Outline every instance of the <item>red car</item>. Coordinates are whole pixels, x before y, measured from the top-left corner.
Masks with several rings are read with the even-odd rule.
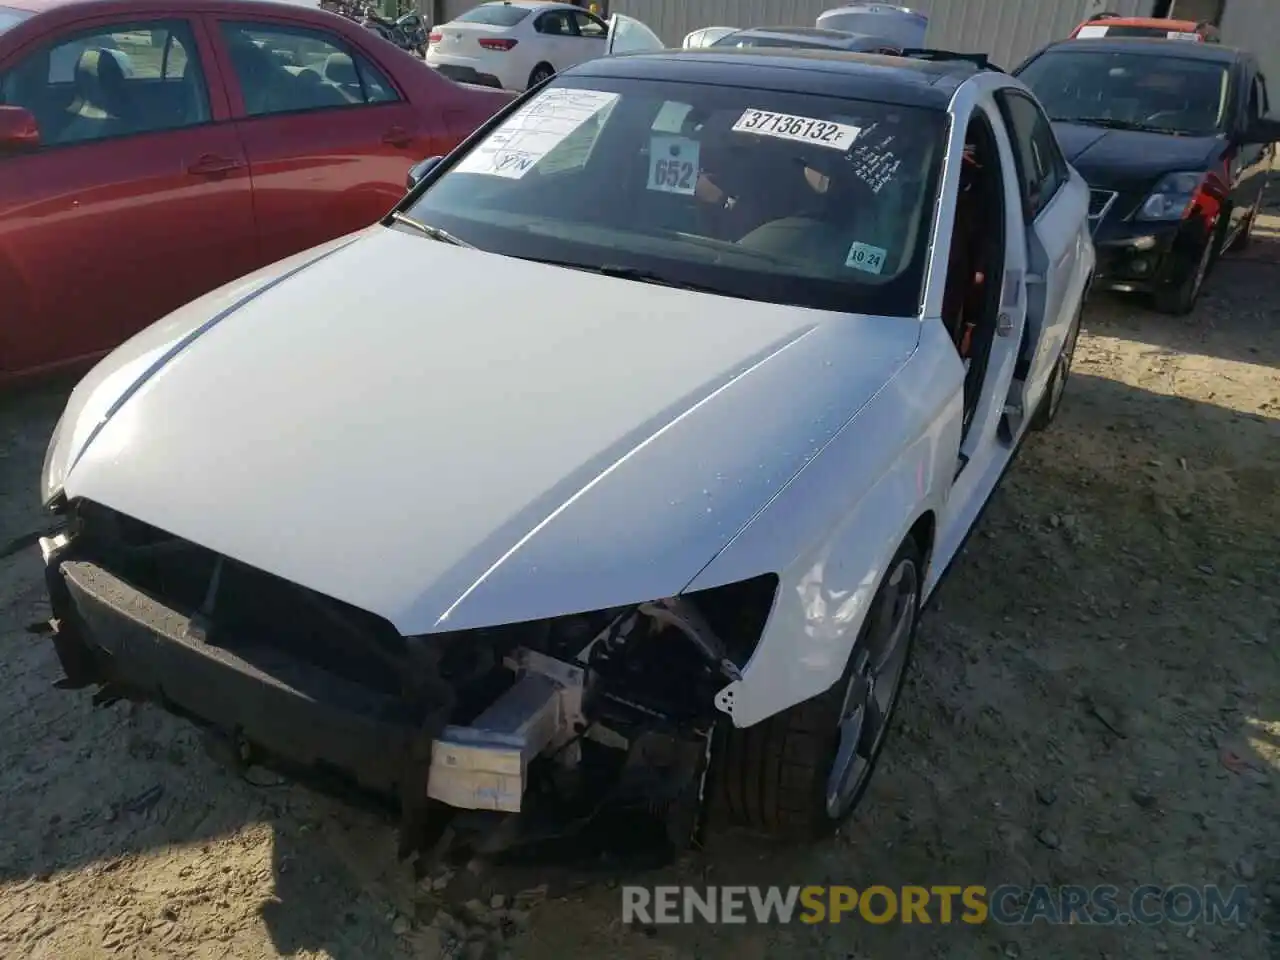
[[[1127,37],[1144,37],[1213,43],[1220,42],[1217,29],[1212,23],[1151,17],[1125,17],[1112,13],[1101,13],[1080,24],[1070,33],[1070,38]]]
[[[0,0],[0,383],[90,361],[186,301],[268,263],[374,222],[402,197],[408,168],[426,156],[445,154],[514,95],[455,83],[357,23],[317,9],[259,0]]]

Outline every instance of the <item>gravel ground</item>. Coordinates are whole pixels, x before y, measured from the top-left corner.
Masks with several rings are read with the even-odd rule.
[[[245,782],[214,765],[191,728],[149,707],[91,708],[89,695],[51,689],[60,674],[49,646],[22,627],[47,615],[34,549],[0,561],[0,632],[8,653],[0,664],[0,955],[36,957],[322,957],[344,960],[407,957],[635,958],[896,957],[1227,957],[1251,960],[1280,958],[1280,497],[1280,218],[1272,217],[1254,249],[1222,261],[1195,316],[1186,321],[1157,317],[1131,301],[1100,297],[1089,311],[1062,417],[1051,432],[1030,441],[926,621],[898,727],[864,807],[839,837],[811,849],[778,849],[732,833],[716,834],[709,849],[654,878],[695,883],[982,883],[1247,884],[1255,906],[1254,920],[1241,927],[872,926],[623,928],[617,891],[607,884],[527,892],[518,903],[473,904],[473,915],[440,913],[429,884],[416,886],[394,862],[391,831],[369,817],[271,778]],[[0,415],[0,544],[41,524],[32,500],[43,449],[64,395],[56,389],[3,400]]]

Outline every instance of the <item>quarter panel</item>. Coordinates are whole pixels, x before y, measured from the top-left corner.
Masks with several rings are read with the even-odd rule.
[[[741,678],[718,693],[715,704],[740,727],[747,727],[826,690],[841,676],[871,599],[891,557],[916,521],[930,510],[940,522],[956,466],[961,428],[961,386],[964,372],[953,346],[944,334],[924,337],[906,365],[687,587],[693,592],[768,572],[778,572],[781,584],[765,631]]]

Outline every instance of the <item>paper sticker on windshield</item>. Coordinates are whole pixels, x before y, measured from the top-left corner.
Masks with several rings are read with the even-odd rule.
[[[845,263],[847,267],[878,275],[882,272],[888,252],[883,248],[860,242],[854,242],[850,248]]]
[[[1198,34],[1194,32],[1174,31],[1167,31],[1167,39],[1197,41],[1200,39]]]
[[[696,140],[673,136],[653,136],[650,141],[649,172],[647,189],[660,192],[688,195],[694,194],[699,170],[700,143]]]
[[[1076,38],[1082,39],[1087,38],[1098,38],[1103,37],[1107,34],[1108,30],[1107,26],[1095,25],[1090,25],[1086,26],[1081,26],[1076,33]]]
[[[829,121],[756,109],[747,109],[733,126],[732,131],[772,137],[820,145],[843,151],[848,150],[860,133],[861,128]]]
[[[619,99],[617,93],[568,88],[551,88],[511,116],[482,143],[472,150],[453,167],[454,172],[478,173],[515,179],[521,178],[543,158],[586,122]]]

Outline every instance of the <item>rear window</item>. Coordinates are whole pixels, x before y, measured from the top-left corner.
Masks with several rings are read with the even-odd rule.
[[[1099,37],[1124,38],[1159,38],[1197,41],[1201,39],[1199,33],[1179,30],[1172,30],[1163,27],[1126,25],[1116,26],[1093,25],[1080,28],[1077,34],[1080,39]]]
[[[496,26],[507,27],[514,26],[529,16],[531,9],[500,3],[490,3],[478,6],[455,18],[454,22],[463,23],[477,23]]]
[[[29,11],[0,6],[0,34],[31,16]]]

